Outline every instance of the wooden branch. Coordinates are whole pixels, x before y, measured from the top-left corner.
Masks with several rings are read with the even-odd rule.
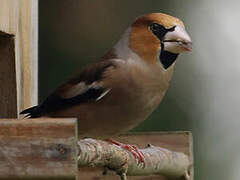
[[[90,139],[85,139],[78,142],[79,151],[78,158],[78,162],[79,168],[87,166],[92,167],[101,167],[109,169],[114,171],[120,176],[122,180],[126,180],[127,179],[126,175],[132,176],[145,175],[164,175],[168,177],[174,177],[178,178],[183,176],[187,179],[189,179],[189,171],[191,164],[188,156],[183,153],[179,152],[174,152],[167,149],[150,145],[149,144],[147,148],[139,150],[144,154],[145,159],[145,163],[139,164],[132,154],[125,150],[115,145],[109,143],[105,141]]]

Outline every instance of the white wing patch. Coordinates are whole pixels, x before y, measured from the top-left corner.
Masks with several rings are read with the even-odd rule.
[[[106,94],[108,94],[111,89],[109,89],[105,91],[95,100],[97,101],[101,100]]]
[[[69,99],[77,96],[82,94],[86,92],[90,89],[92,88],[96,89],[103,88],[103,83],[101,82],[96,82],[96,81],[92,83],[88,85],[87,86],[85,82],[81,82],[77,84],[76,84],[69,89],[65,92],[62,95],[61,93],[61,97],[65,99]],[[98,101],[104,97],[111,89],[108,89],[102,93],[96,100],[97,101]]]
[[[61,95],[62,98],[67,99],[74,97],[87,91],[88,90],[88,86],[86,86],[85,82],[81,82],[73,86],[65,92],[62,94]]]

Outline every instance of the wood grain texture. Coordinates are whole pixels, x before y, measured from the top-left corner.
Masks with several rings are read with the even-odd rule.
[[[15,56],[15,60],[16,72],[15,72],[17,87],[17,110],[18,112],[26,108],[37,104],[37,85],[38,81],[37,74],[38,76],[37,63],[38,50],[37,46],[38,12],[38,0],[0,0],[0,31],[10,34],[14,35],[14,39],[15,49],[14,48]],[[11,71],[7,73],[12,73]]]
[[[193,163],[192,139],[192,136],[190,132],[153,132],[151,133],[134,133],[126,135],[122,135],[118,140],[121,142],[129,144],[134,144],[141,148],[143,148],[147,146],[147,144],[151,144],[155,146],[159,146],[165,148],[175,151],[180,152],[182,152],[189,156],[192,163]],[[78,175],[78,179],[81,180],[119,180],[118,176],[109,171],[108,175],[103,176],[102,174],[103,170],[102,169],[90,168],[81,168],[79,171]],[[163,176],[145,176],[147,177],[139,176],[129,176],[128,179],[131,180],[170,180]],[[189,179],[193,180],[193,170],[191,170],[191,178]],[[173,179],[176,180],[184,180],[182,179]]]
[[[49,119],[44,118],[40,119],[25,119],[21,120],[17,119],[0,119],[0,179],[27,179],[42,179],[46,178],[53,179],[74,179],[77,173],[79,180],[117,180],[119,177],[110,172],[107,176],[102,176],[102,169],[90,168],[81,168],[78,173],[77,172],[76,152],[77,130],[76,119]],[[191,162],[193,162],[192,145],[192,137],[190,132],[174,132],[170,133],[141,133],[124,135],[116,139],[121,142],[131,144],[135,144],[142,148],[148,143],[175,151],[184,153],[190,157]],[[129,177],[130,180],[153,180],[151,179],[167,180],[164,176],[149,176],[145,177],[141,176],[136,176],[134,177]],[[193,180],[193,170],[191,173],[191,180]]]
[[[15,60],[14,41],[14,37],[11,35],[0,32],[0,82],[1,86],[0,91],[0,118],[17,118],[17,94],[16,79]]]
[[[28,119],[24,120],[2,119],[0,121],[0,179],[17,179],[19,178],[24,179],[49,178],[74,179],[77,173],[77,163],[75,159],[76,155],[77,127],[76,123],[77,123],[76,119]]]

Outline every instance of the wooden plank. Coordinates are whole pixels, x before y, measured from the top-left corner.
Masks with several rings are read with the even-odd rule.
[[[19,111],[24,109],[37,104],[38,90],[38,67],[37,69],[38,61],[38,48],[37,37],[38,21],[37,23],[38,7],[37,9],[38,1],[36,0],[18,0],[19,12],[18,16],[19,29],[16,35],[17,50],[16,54],[17,70],[18,95]]]
[[[189,156],[190,159],[193,164],[192,138],[192,136],[190,132],[152,132],[150,133],[133,133],[125,135],[123,135],[119,138],[116,139],[120,141],[127,144],[134,144],[141,148],[145,148],[147,144],[151,144],[155,146],[159,146],[165,148],[175,151],[180,152],[182,152]],[[79,171],[78,175],[78,179],[80,180],[84,179],[85,180],[119,180],[118,176],[110,172],[106,175],[102,176],[102,169],[90,168],[81,168]],[[128,179],[131,180],[167,180],[167,178],[162,176],[149,176],[145,177],[141,176],[129,176]],[[193,169],[191,169],[191,178],[189,179],[193,180]],[[181,179],[175,179],[178,180],[183,180],[183,178]]]
[[[15,74],[17,86],[17,95],[13,95],[17,97],[17,110],[18,112],[26,108],[37,104],[37,95],[38,97],[37,88],[38,79],[37,77],[38,73],[37,62],[38,50],[37,46],[38,28],[38,0],[0,0],[0,31],[10,34],[14,36],[14,43],[15,49],[12,51],[15,52],[15,62],[16,70]],[[9,75],[13,71],[8,71]]]
[[[44,118],[40,119],[28,119],[24,120],[4,119],[0,119],[0,179],[17,179],[15,178],[28,179],[44,178],[53,179],[75,179],[77,172],[76,152],[77,132],[77,123],[76,119],[49,119]]]

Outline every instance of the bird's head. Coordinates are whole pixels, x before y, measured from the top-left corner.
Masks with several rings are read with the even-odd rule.
[[[175,61],[178,55],[183,52],[192,50],[192,42],[189,36],[185,30],[183,22],[177,18],[172,16],[160,13],[154,13],[146,15],[140,17],[131,25],[128,44],[128,47],[145,61],[148,63],[152,64],[160,61],[163,67],[166,69],[172,65]]]

